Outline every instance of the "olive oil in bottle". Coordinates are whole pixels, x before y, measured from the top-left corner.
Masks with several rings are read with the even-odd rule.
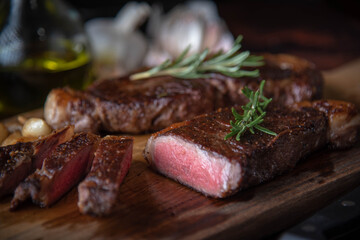
[[[0,68],[0,111],[2,116],[8,116],[33,109],[43,105],[47,95],[52,88],[63,86],[69,86],[76,89],[82,89],[90,82],[90,56],[85,52],[79,54],[70,52],[64,56],[55,56],[58,55],[50,52],[35,56],[29,57],[23,61],[23,63],[15,67],[4,67]]]
[[[91,58],[87,41],[78,14],[61,0],[38,0],[24,1],[11,0],[0,3],[0,40],[0,117],[6,117],[43,106],[47,95],[52,88],[63,86],[69,86],[76,89],[83,89],[91,80]]]

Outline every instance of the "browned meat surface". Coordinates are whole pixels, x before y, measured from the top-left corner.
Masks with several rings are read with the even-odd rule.
[[[312,64],[302,59],[287,55],[275,55],[265,54],[266,65],[260,68],[260,78],[231,78],[218,74],[214,74],[208,79],[196,79],[188,80],[169,77],[155,77],[150,79],[135,81],[130,81],[127,77],[100,81],[95,83],[83,92],[74,91],[69,89],[56,89],[49,93],[45,106],[44,115],[47,122],[56,129],[71,124],[75,125],[75,131],[93,131],[104,130],[112,132],[119,132],[138,133],[162,129],[173,123],[189,119],[197,115],[213,111],[220,107],[231,106],[235,104],[243,104],[245,100],[241,93],[241,89],[246,85],[251,89],[257,89],[262,79],[266,79],[265,96],[273,98],[276,103],[291,104],[298,101],[319,99],[322,95],[323,81],[321,74],[316,70]]]
[[[74,134],[74,126],[68,126],[56,131],[48,136],[42,138],[37,141],[34,142],[34,148],[33,165],[33,169],[41,169],[44,159],[50,156],[57,146],[71,139]]]
[[[110,214],[111,211],[115,204],[119,189],[122,182],[130,167],[132,159],[133,138],[129,137],[109,136],[102,139],[95,153],[95,155],[91,169],[85,180],[81,182],[78,187],[79,197],[78,205],[81,213],[90,214],[100,216]]]
[[[69,88],[65,88],[63,89],[55,89],[51,91],[47,98],[44,111],[46,112],[45,117],[46,121],[50,123],[54,129],[58,129],[70,125],[74,125],[76,132],[85,131],[96,132],[100,125],[100,121],[96,111],[95,103],[93,98],[85,93],[80,91],[76,91]]]
[[[190,117],[191,118],[209,109],[216,109],[217,104],[221,104],[220,99],[216,99],[216,89],[212,86],[199,79],[189,80],[185,80],[175,79],[171,77],[160,77],[147,81],[140,81],[136,82],[130,81],[126,78],[122,79],[106,80],[92,85],[87,91],[97,99],[96,104],[96,109],[101,120],[102,127],[106,130],[111,132],[118,131],[136,133],[147,131],[158,130],[175,122],[181,121]]]
[[[246,132],[238,142],[233,138],[224,141],[225,135],[231,131],[229,123],[233,118],[231,111],[227,109],[203,115],[191,120],[175,124],[151,136],[147,143],[144,154],[146,159],[152,167],[162,174],[209,196],[223,198],[231,195],[242,189],[267,181],[293,168],[298,161],[304,157],[329,143],[332,147],[347,147],[353,144],[358,139],[360,128],[360,118],[353,104],[335,101],[317,101],[297,104],[291,108],[283,107],[278,107],[274,104],[268,107],[265,120],[261,125],[277,133],[277,137],[257,131],[253,134]]]
[[[213,78],[207,79],[206,80],[216,87],[223,97],[225,95],[225,105],[220,106],[223,107],[231,106],[235,104],[244,105],[248,100],[241,92],[244,86],[246,86],[253,90],[258,89],[260,82],[264,79],[266,80],[266,84],[264,88],[264,95],[273,98],[273,101],[281,104],[290,105],[296,102],[320,99],[323,93],[323,78],[319,71],[308,61],[290,55],[282,54],[273,55],[271,54],[264,54],[265,66],[259,68],[260,72],[260,76],[257,79],[245,77],[239,79],[227,77],[219,74],[213,74]]]
[[[33,202],[43,207],[49,206],[55,202],[80,181],[87,173],[90,169],[93,157],[93,151],[99,140],[97,136],[89,133],[81,133],[76,135],[70,140],[57,146],[55,150],[46,158],[45,158],[41,169],[36,170],[33,174],[28,177],[16,188],[14,197],[11,203],[11,210],[16,209],[20,203],[31,197]]]
[[[23,180],[36,169],[40,169],[42,166],[44,158],[48,156],[54,149],[58,145],[70,139],[74,132],[73,127],[67,127],[48,136],[34,142],[28,142],[24,143],[20,142],[10,146],[0,147],[0,197],[12,193],[18,185]]]
[[[308,102],[302,102],[293,106],[299,109],[303,108],[312,107],[324,113],[328,118],[328,122],[329,126],[327,134],[327,138],[329,143],[329,146],[333,148],[344,148],[352,146],[359,136],[360,128],[359,130],[360,115],[357,110],[355,105],[351,103],[342,101],[332,100],[318,100],[320,101]]]
[[[24,179],[32,172],[32,168],[33,145],[31,142],[25,143],[18,142],[17,144],[8,146],[0,147],[0,198],[5,195],[13,193],[14,190],[20,182]]]

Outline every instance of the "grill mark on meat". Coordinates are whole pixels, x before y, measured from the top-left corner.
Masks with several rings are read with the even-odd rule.
[[[55,150],[46,158],[45,158],[41,169],[36,170],[35,172],[28,177],[16,188],[14,197],[11,203],[11,210],[15,210],[20,203],[31,197],[33,202],[43,207],[50,206],[60,198],[83,178],[90,169],[93,156],[93,150],[99,141],[98,136],[87,133],[81,133],[76,135],[70,140],[57,146]]]
[[[102,139],[95,153],[95,155],[91,169],[84,181],[82,181],[78,187],[79,197],[78,205],[80,212],[99,216],[108,215],[114,207],[119,190],[121,184],[130,167],[132,159],[133,138],[129,137],[108,136]]]
[[[35,169],[40,169],[43,163],[43,161],[54,149],[58,145],[70,139],[74,132],[74,127],[69,126],[50,135],[42,138],[34,142],[20,142],[13,145],[2,147],[0,147],[0,198],[5,195],[13,193],[13,192],[20,182],[24,180],[28,175],[35,171]]]
[[[220,107],[225,107],[237,104],[243,105],[247,100],[240,91],[245,85],[254,90],[258,88],[261,80],[267,79],[264,94],[268,97],[272,97],[274,102],[288,105],[298,101],[319,99],[322,95],[323,80],[321,75],[310,62],[295,57],[281,54],[277,55],[265,54],[265,66],[259,68],[261,75],[257,78],[233,78],[224,76],[220,74],[213,74],[207,79],[177,79],[169,76],[155,77],[148,79],[136,81],[130,81],[128,77],[100,81],[96,82],[85,91],[81,92],[68,89],[56,89],[51,91],[45,104],[44,115],[47,122],[54,128],[62,127],[68,124],[74,124],[76,131],[89,131],[96,132],[101,129],[112,132],[120,132],[137,133],[160,130],[174,123],[186,120],[200,114],[211,112]]]
[[[206,195],[221,198],[229,196],[241,190],[269,180],[276,176],[292,169],[298,161],[316,150],[329,144],[333,147],[339,148],[348,147],[357,141],[360,129],[360,117],[353,104],[336,101],[320,101],[300,103],[291,107],[281,107],[275,104],[269,105],[263,126],[277,133],[276,137],[257,131],[253,134],[246,132],[238,142],[233,137],[225,141],[224,137],[230,130],[229,122],[233,117],[230,109],[221,109],[216,112],[200,116],[190,120],[175,124],[166,129],[152,135],[148,141],[143,155],[152,168],[164,175],[192,188]],[[352,123],[342,126],[346,129],[338,130],[339,126],[346,122]],[[333,137],[335,132],[338,137]],[[243,111],[238,107],[239,112]]]

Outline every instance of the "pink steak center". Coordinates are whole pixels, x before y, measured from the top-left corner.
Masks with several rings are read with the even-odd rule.
[[[153,163],[158,170],[165,175],[193,188],[207,195],[217,197],[221,197],[223,193],[236,188],[239,182],[241,175],[241,168],[239,162],[232,162],[221,156],[217,156],[213,153],[202,149],[197,145],[186,141],[178,137],[168,136],[164,136],[156,139],[153,150]]]

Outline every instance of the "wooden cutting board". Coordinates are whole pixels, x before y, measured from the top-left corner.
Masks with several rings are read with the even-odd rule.
[[[11,197],[0,200],[0,239],[152,239],[156,238],[177,239],[197,239],[210,238],[214,239],[247,238],[257,238],[274,234],[300,221],[346,192],[354,188],[360,184],[360,143],[350,149],[342,151],[323,150],[300,162],[294,170],[272,181],[239,193],[230,198],[221,200],[206,197],[158,174],[149,169],[142,155],[144,147],[149,135],[135,136],[133,160],[130,170],[121,187],[117,206],[111,216],[103,218],[97,218],[80,214],[77,208],[77,192],[75,188],[50,208],[42,209],[29,203],[24,204],[18,211],[14,212],[9,211]],[[333,71],[325,72],[326,82],[326,96],[354,101],[360,107],[360,102],[357,94],[353,95],[354,91],[360,87],[360,74],[353,75],[360,69],[360,60]],[[27,116],[42,116],[42,111],[36,111],[27,114]],[[7,121],[14,121],[14,118]]]

